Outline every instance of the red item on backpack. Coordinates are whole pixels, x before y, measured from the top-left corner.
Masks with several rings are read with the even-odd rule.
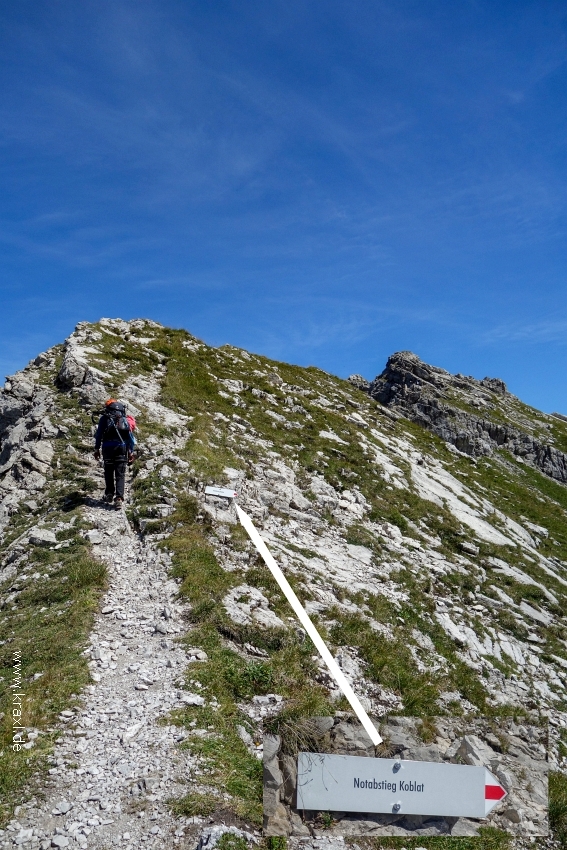
[[[135,419],[132,415],[128,415],[127,414],[126,419],[130,427],[131,432],[132,431],[136,430],[137,426],[137,424]]]

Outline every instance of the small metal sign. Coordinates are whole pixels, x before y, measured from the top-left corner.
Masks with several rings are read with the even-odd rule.
[[[205,496],[209,496],[208,495],[230,499],[236,498],[237,494],[234,490],[226,488],[215,486],[205,486]]]
[[[371,813],[397,813],[401,814],[485,818],[499,801],[506,796],[506,791],[487,768],[432,762],[372,758],[301,752],[298,756],[297,804],[299,810]]]

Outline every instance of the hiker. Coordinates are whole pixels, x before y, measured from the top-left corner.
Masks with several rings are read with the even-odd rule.
[[[126,415],[126,406],[114,399],[109,399],[100,418],[95,436],[95,445],[94,458],[99,461],[101,454],[101,447],[104,466],[105,490],[103,501],[109,504],[114,501],[117,511],[122,507],[124,500],[124,495],[126,464],[132,462],[135,440],[132,431],[136,421],[131,417]]]

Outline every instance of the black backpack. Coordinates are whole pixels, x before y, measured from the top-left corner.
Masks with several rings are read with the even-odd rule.
[[[126,404],[115,401],[107,405],[99,415],[106,418],[106,425],[103,434],[103,440],[110,429],[114,429],[123,445],[125,444],[121,431],[130,432],[130,426],[126,417]]]
[[[126,417],[126,405],[119,402],[113,402],[106,406],[103,413],[107,418],[108,421],[107,430],[111,427],[124,431],[129,431],[130,427]]]

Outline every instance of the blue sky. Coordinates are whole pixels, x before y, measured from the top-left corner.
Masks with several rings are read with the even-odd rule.
[[[65,338],[77,321],[105,316],[146,317],[187,329],[213,344],[229,343],[345,376],[355,371],[373,378],[393,350],[411,349],[428,362],[478,377],[499,376],[524,400],[542,409],[566,411],[567,295],[566,279],[567,9],[564,2],[483,0],[355,0],[236,2],[221,0],[97,0],[0,3],[0,335],[0,367],[5,375],[24,365],[37,352]]]

